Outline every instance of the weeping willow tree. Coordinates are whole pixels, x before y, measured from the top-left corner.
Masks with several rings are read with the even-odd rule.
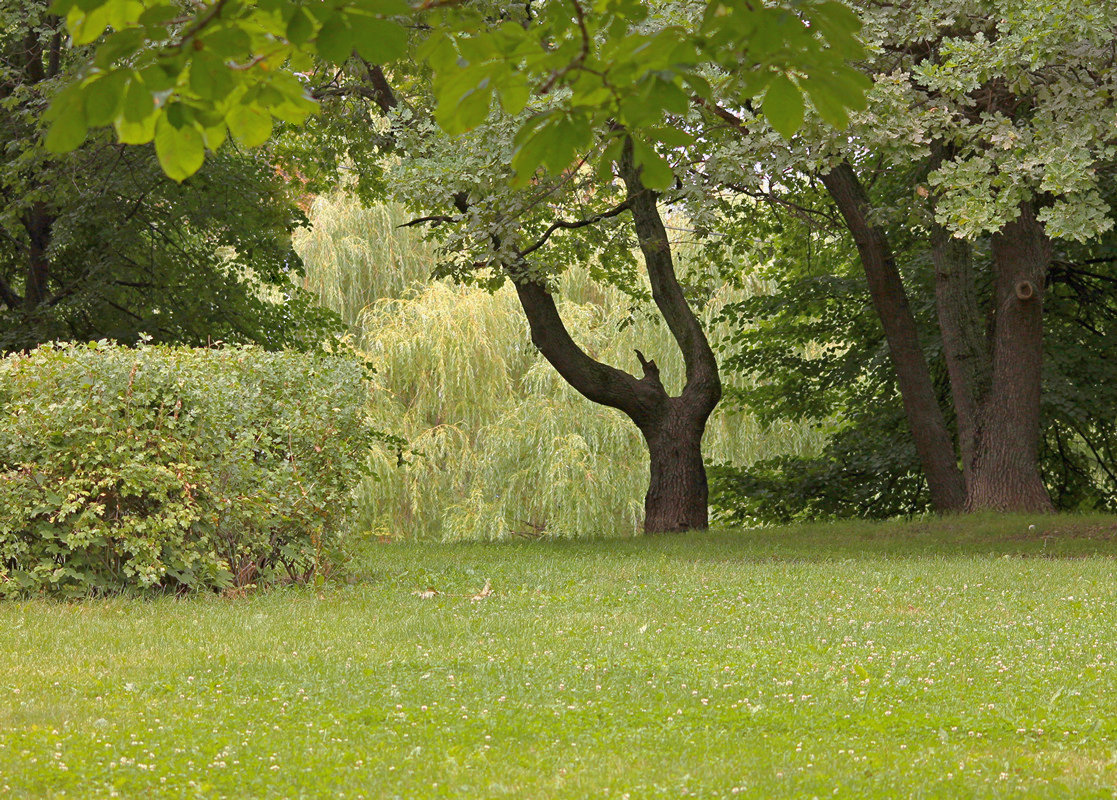
[[[318,198],[311,212],[313,225],[296,235],[296,248],[306,263],[306,285],[351,324],[357,343],[377,365],[370,402],[375,424],[409,438],[416,453],[400,468],[395,451],[373,451],[375,475],[360,487],[363,527],[385,536],[454,540],[549,536],[562,537],[635,533],[643,519],[649,455],[640,433],[622,412],[588,402],[535,351],[514,290],[509,285],[494,292],[431,277],[439,256],[413,229],[400,228],[407,214],[392,207],[365,208],[343,196]],[[588,268],[574,268],[560,278],[561,314],[572,334],[591,357],[635,370],[637,347],[659,366],[669,391],[679,391],[685,373],[681,355],[665,325],[627,293],[591,279]],[[702,448],[711,461],[747,464],[759,458],[815,452],[822,440],[821,434],[791,423],[765,429],[747,412],[718,409],[708,423]],[[723,284],[708,292],[698,313],[713,341],[728,333],[714,319],[723,305],[758,287]]]

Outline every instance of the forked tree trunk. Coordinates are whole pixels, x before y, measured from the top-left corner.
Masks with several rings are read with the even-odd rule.
[[[513,272],[513,282],[530,327],[532,341],[547,360],[571,386],[592,401],[621,410],[636,424],[646,440],[650,459],[649,487],[645,500],[644,532],[655,533],[707,528],[708,487],[701,451],[701,441],[707,420],[721,397],[721,386],[716,359],[697,318],[690,307],[675,274],[669,240],[657,206],[657,196],[643,186],[628,145],[621,160],[621,173],[628,191],[626,206],[632,213],[638,240],[647,269],[653,298],[684,358],[686,383],[680,396],[670,396],[661,381],[657,364],[636,351],[644,372],[641,378],[593,359],[576,344],[564,325],[552,295],[543,283]]]
[[[968,488],[967,509],[1048,513],[1054,508],[1038,469],[1043,348],[1043,305],[1044,283],[1052,255],[1050,242],[1031,205],[1024,203],[1019,217],[1002,228],[992,239],[994,276],[994,323],[991,384],[978,412],[978,424],[972,479]]]

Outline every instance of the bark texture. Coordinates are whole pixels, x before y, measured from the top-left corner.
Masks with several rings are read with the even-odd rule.
[[[701,440],[707,420],[721,398],[722,389],[716,359],[700,323],[692,310],[676,277],[669,240],[657,204],[658,196],[643,186],[628,143],[621,161],[621,171],[627,190],[638,241],[646,264],[654,300],[683,355],[686,377],[684,388],[678,397],[668,397],[660,382],[659,389],[665,401],[652,419],[639,426],[648,444],[651,462],[649,489],[645,501],[645,531],[650,532],[702,529],[708,527],[708,487],[701,451]],[[658,384],[658,370],[638,353],[646,375],[653,371]]]
[[[669,398],[664,414],[655,426],[642,429],[650,453],[650,474],[649,489],[645,499],[645,531],[650,532],[667,532],[706,528],[708,524],[708,485],[701,449],[705,420],[694,414],[681,398]]]
[[[869,198],[853,168],[844,161],[821,178],[852,234],[867,278],[873,305],[882,323],[895,369],[906,416],[930,491],[934,509],[940,513],[960,511],[965,507],[966,495],[963,477],[958,468],[953,440],[938,402],[927,363],[920,345],[916,326],[890,244],[883,230],[871,221]]]
[[[1052,255],[1051,244],[1030,203],[1022,204],[1019,217],[992,237],[994,280],[994,307],[991,384],[978,412],[973,474],[968,490],[967,509],[975,510],[1046,512],[1054,509],[1038,469],[1043,349],[1043,306],[1044,284]]]
[[[978,435],[978,410],[988,391],[991,379],[991,368],[987,327],[980,303],[969,242],[951,236],[944,227],[934,224],[931,234],[932,258],[935,271],[936,307],[955,412],[964,478],[967,486],[972,485]]]

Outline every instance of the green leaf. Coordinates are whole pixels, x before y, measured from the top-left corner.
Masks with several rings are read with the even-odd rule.
[[[530,87],[525,79],[518,75],[511,77],[507,84],[501,86],[499,94],[501,106],[506,114],[514,116],[522,112],[530,98]]]
[[[786,139],[790,139],[802,125],[805,107],[801,91],[786,75],[778,75],[769,85],[765,93],[762,106],[763,112],[774,129]]]
[[[803,81],[804,88],[807,92],[813,106],[825,122],[838,129],[848,126],[849,118],[847,106],[842,102],[842,95],[841,91],[836,91],[832,83],[814,76],[808,76]]]
[[[74,45],[82,45],[91,43],[101,36],[110,23],[111,5],[107,2],[88,11],[83,10],[78,6],[71,8],[66,17],[67,25]]]
[[[157,29],[165,25],[169,21],[177,17],[181,13],[180,9],[172,5],[166,3],[153,5],[140,14],[137,21],[140,25],[152,28]]]
[[[416,58],[427,62],[439,78],[455,70],[458,63],[458,53],[455,40],[444,31],[438,29],[419,45],[416,51]]]
[[[233,136],[244,145],[248,147],[253,147],[263,144],[271,135],[273,124],[272,115],[266,110],[254,105],[241,104],[231,109],[226,118],[229,129]]]
[[[667,162],[648,144],[635,138],[633,144],[633,154],[636,165],[642,168],[641,179],[644,186],[655,191],[661,191],[669,188],[674,184],[675,178],[674,174]]]
[[[202,129],[202,135],[205,146],[210,150],[216,152],[224,142],[227,137],[228,130],[226,124],[223,123]]]
[[[834,32],[847,35],[852,35],[857,33],[861,30],[862,24],[860,19],[856,13],[842,3],[830,1],[821,3],[807,9],[808,17],[820,18],[823,23],[823,29],[828,39],[832,38]]]
[[[298,5],[287,24],[286,36],[289,41],[300,46],[310,40],[314,33],[314,21],[304,7]]]
[[[551,123],[558,113],[554,111],[548,111],[531,118],[521,126],[514,139],[514,147],[511,163],[515,175],[512,182],[512,186],[524,186],[543,162],[543,151],[546,145],[546,138],[538,136],[540,132],[551,126]]]
[[[118,31],[124,30],[136,22],[139,17],[145,12],[144,4],[138,0],[113,0],[107,4],[109,26]]]
[[[559,118],[546,134],[548,140],[543,152],[543,165],[552,175],[557,175],[570,166],[581,152],[588,148],[592,140],[592,133],[585,118],[565,116]]]
[[[355,7],[366,13],[384,16],[394,16],[407,15],[412,12],[411,6],[404,0],[358,0]]]
[[[112,33],[98,48],[94,62],[101,69],[108,70],[118,61],[135,53],[144,45],[145,39],[143,31],[138,28],[129,28]]]
[[[201,42],[205,50],[225,61],[235,61],[246,57],[253,44],[249,36],[241,27],[228,26],[211,31],[207,30],[204,36],[196,41]]]
[[[130,123],[137,123],[145,121],[154,115],[156,111],[155,99],[145,84],[134,72],[125,89],[123,99],[123,114],[124,120]]]
[[[812,100],[815,93],[824,93],[830,95],[836,103],[853,110],[863,110],[867,105],[866,93],[872,87],[872,81],[861,72],[843,64],[835,64],[826,69],[813,70],[809,72],[804,83],[809,83],[811,87],[803,86],[810,92],[813,87]]]
[[[202,50],[196,53],[190,63],[189,74],[190,88],[201,98],[207,100],[222,100],[233,90],[234,82],[227,65],[216,55],[206,50]]]
[[[381,64],[399,59],[406,55],[408,43],[407,32],[398,25],[391,21],[358,14],[349,14],[345,17],[349,23],[354,46],[363,57],[371,62]]]
[[[117,134],[118,142],[125,144],[145,144],[151,141],[154,137],[156,121],[160,118],[153,112],[151,115],[140,121],[134,122],[128,120],[122,116],[118,116],[114,122],[114,126]]]
[[[332,63],[339,65],[343,64],[350,58],[353,48],[353,33],[340,14],[334,14],[321,28],[316,39],[317,51],[322,58]]]
[[[691,145],[696,141],[694,136],[688,132],[679,128],[664,126],[656,126],[645,129],[646,135],[670,147],[682,147]]]
[[[121,105],[127,83],[128,73],[120,71],[114,71],[97,77],[84,85],[86,116],[87,123],[92,126],[101,126],[110,124],[115,118]]]
[[[449,102],[441,101],[436,112],[436,117],[441,127],[452,137],[472,129],[484,122],[491,108],[492,91],[489,85],[489,80],[485,77],[477,87],[466,92],[458,98]]]
[[[620,159],[623,151],[624,139],[616,135],[602,153],[596,168],[596,178],[603,183],[608,183],[614,179],[613,164]]]
[[[175,181],[181,182],[195,173],[201,167],[204,160],[204,146],[200,132],[190,123],[185,123],[180,128],[171,123],[168,115],[162,115],[158,121],[154,138],[156,154],[163,171]]]
[[[47,150],[56,153],[65,153],[73,151],[83,143],[89,132],[81,97],[74,92],[68,92],[69,98],[64,95],[59,98],[63,103],[55,114],[44,143]]]

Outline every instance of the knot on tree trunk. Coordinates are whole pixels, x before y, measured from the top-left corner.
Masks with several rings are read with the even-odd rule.
[[[1015,288],[1015,293],[1017,298],[1022,301],[1028,301],[1034,299],[1036,294],[1034,285],[1030,281],[1024,280],[1016,283]]]

